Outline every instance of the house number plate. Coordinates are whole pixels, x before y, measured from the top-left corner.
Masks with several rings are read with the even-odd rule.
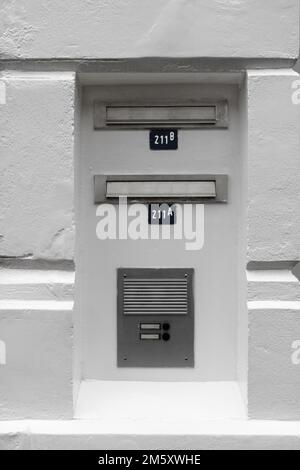
[[[177,129],[151,129],[149,136],[150,150],[178,150],[178,133]]]
[[[174,225],[176,222],[176,206],[170,204],[164,203],[159,204],[153,203],[148,205],[148,223],[151,225]]]

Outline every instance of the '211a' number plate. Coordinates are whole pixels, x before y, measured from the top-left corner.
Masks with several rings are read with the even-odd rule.
[[[148,223],[151,225],[174,225],[176,222],[176,207],[177,206],[165,203],[156,204],[158,203],[153,203],[148,205]]]
[[[178,133],[177,129],[151,129],[149,136],[150,150],[174,150],[178,149]]]

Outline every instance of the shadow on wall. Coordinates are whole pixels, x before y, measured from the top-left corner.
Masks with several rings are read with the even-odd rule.
[[[0,365],[5,365],[6,363],[6,346],[4,342],[5,341],[0,340]]]
[[[299,46],[299,51],[298,60],[294,67],[294,70],[300,74],[300,43]],[[300,24],[300,20],[299,18],[299,22]]]

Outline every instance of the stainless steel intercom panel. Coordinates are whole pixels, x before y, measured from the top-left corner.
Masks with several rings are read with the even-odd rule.
[[[119,268],[118,273],[118,289],[117,310],[118,314],[117,337],[117,353],[118,367],[194,367],[194,317],[193,294],[193,269],[171,268],[154,269],[134,268]]]

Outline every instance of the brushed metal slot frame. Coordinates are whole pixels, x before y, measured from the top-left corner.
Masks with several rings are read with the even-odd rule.
[[[214,182],[216,192],[215,197],[202,197],[196,196],[194,197],[190,195],[177,197],[170,195],[154,197],[153,196],[129,197],[127,198],[129,203],[153,203],[157,202],[180,203],[194,203],[198,202],[205,203],[226,203],[228,200],[228,175],[221,174],[191,175],[180,175],[175,175],[94,175],[94,203],[97,204],[105,203],[109,202],[115,204],[119,204],[119,198],[107,197],[107,182],[160,182],[191,182],[200,181]]]
[[[228,101],[226,100],[195,102],[194,101],[178,103],[170,102],[134,102],[130,103],[110,102],[105,102],[96,100],[94,103],[94,130],[105,129],[105,130],[128,129],[151,129],[156,127],[163,128],[170,128],[174,127],[180,129],[218,128],[225,129],[229,127],[228,110]],[[155,115],[155,110],[157,110],[157,118]],[[195,116],[198,110],[199,116]]]

